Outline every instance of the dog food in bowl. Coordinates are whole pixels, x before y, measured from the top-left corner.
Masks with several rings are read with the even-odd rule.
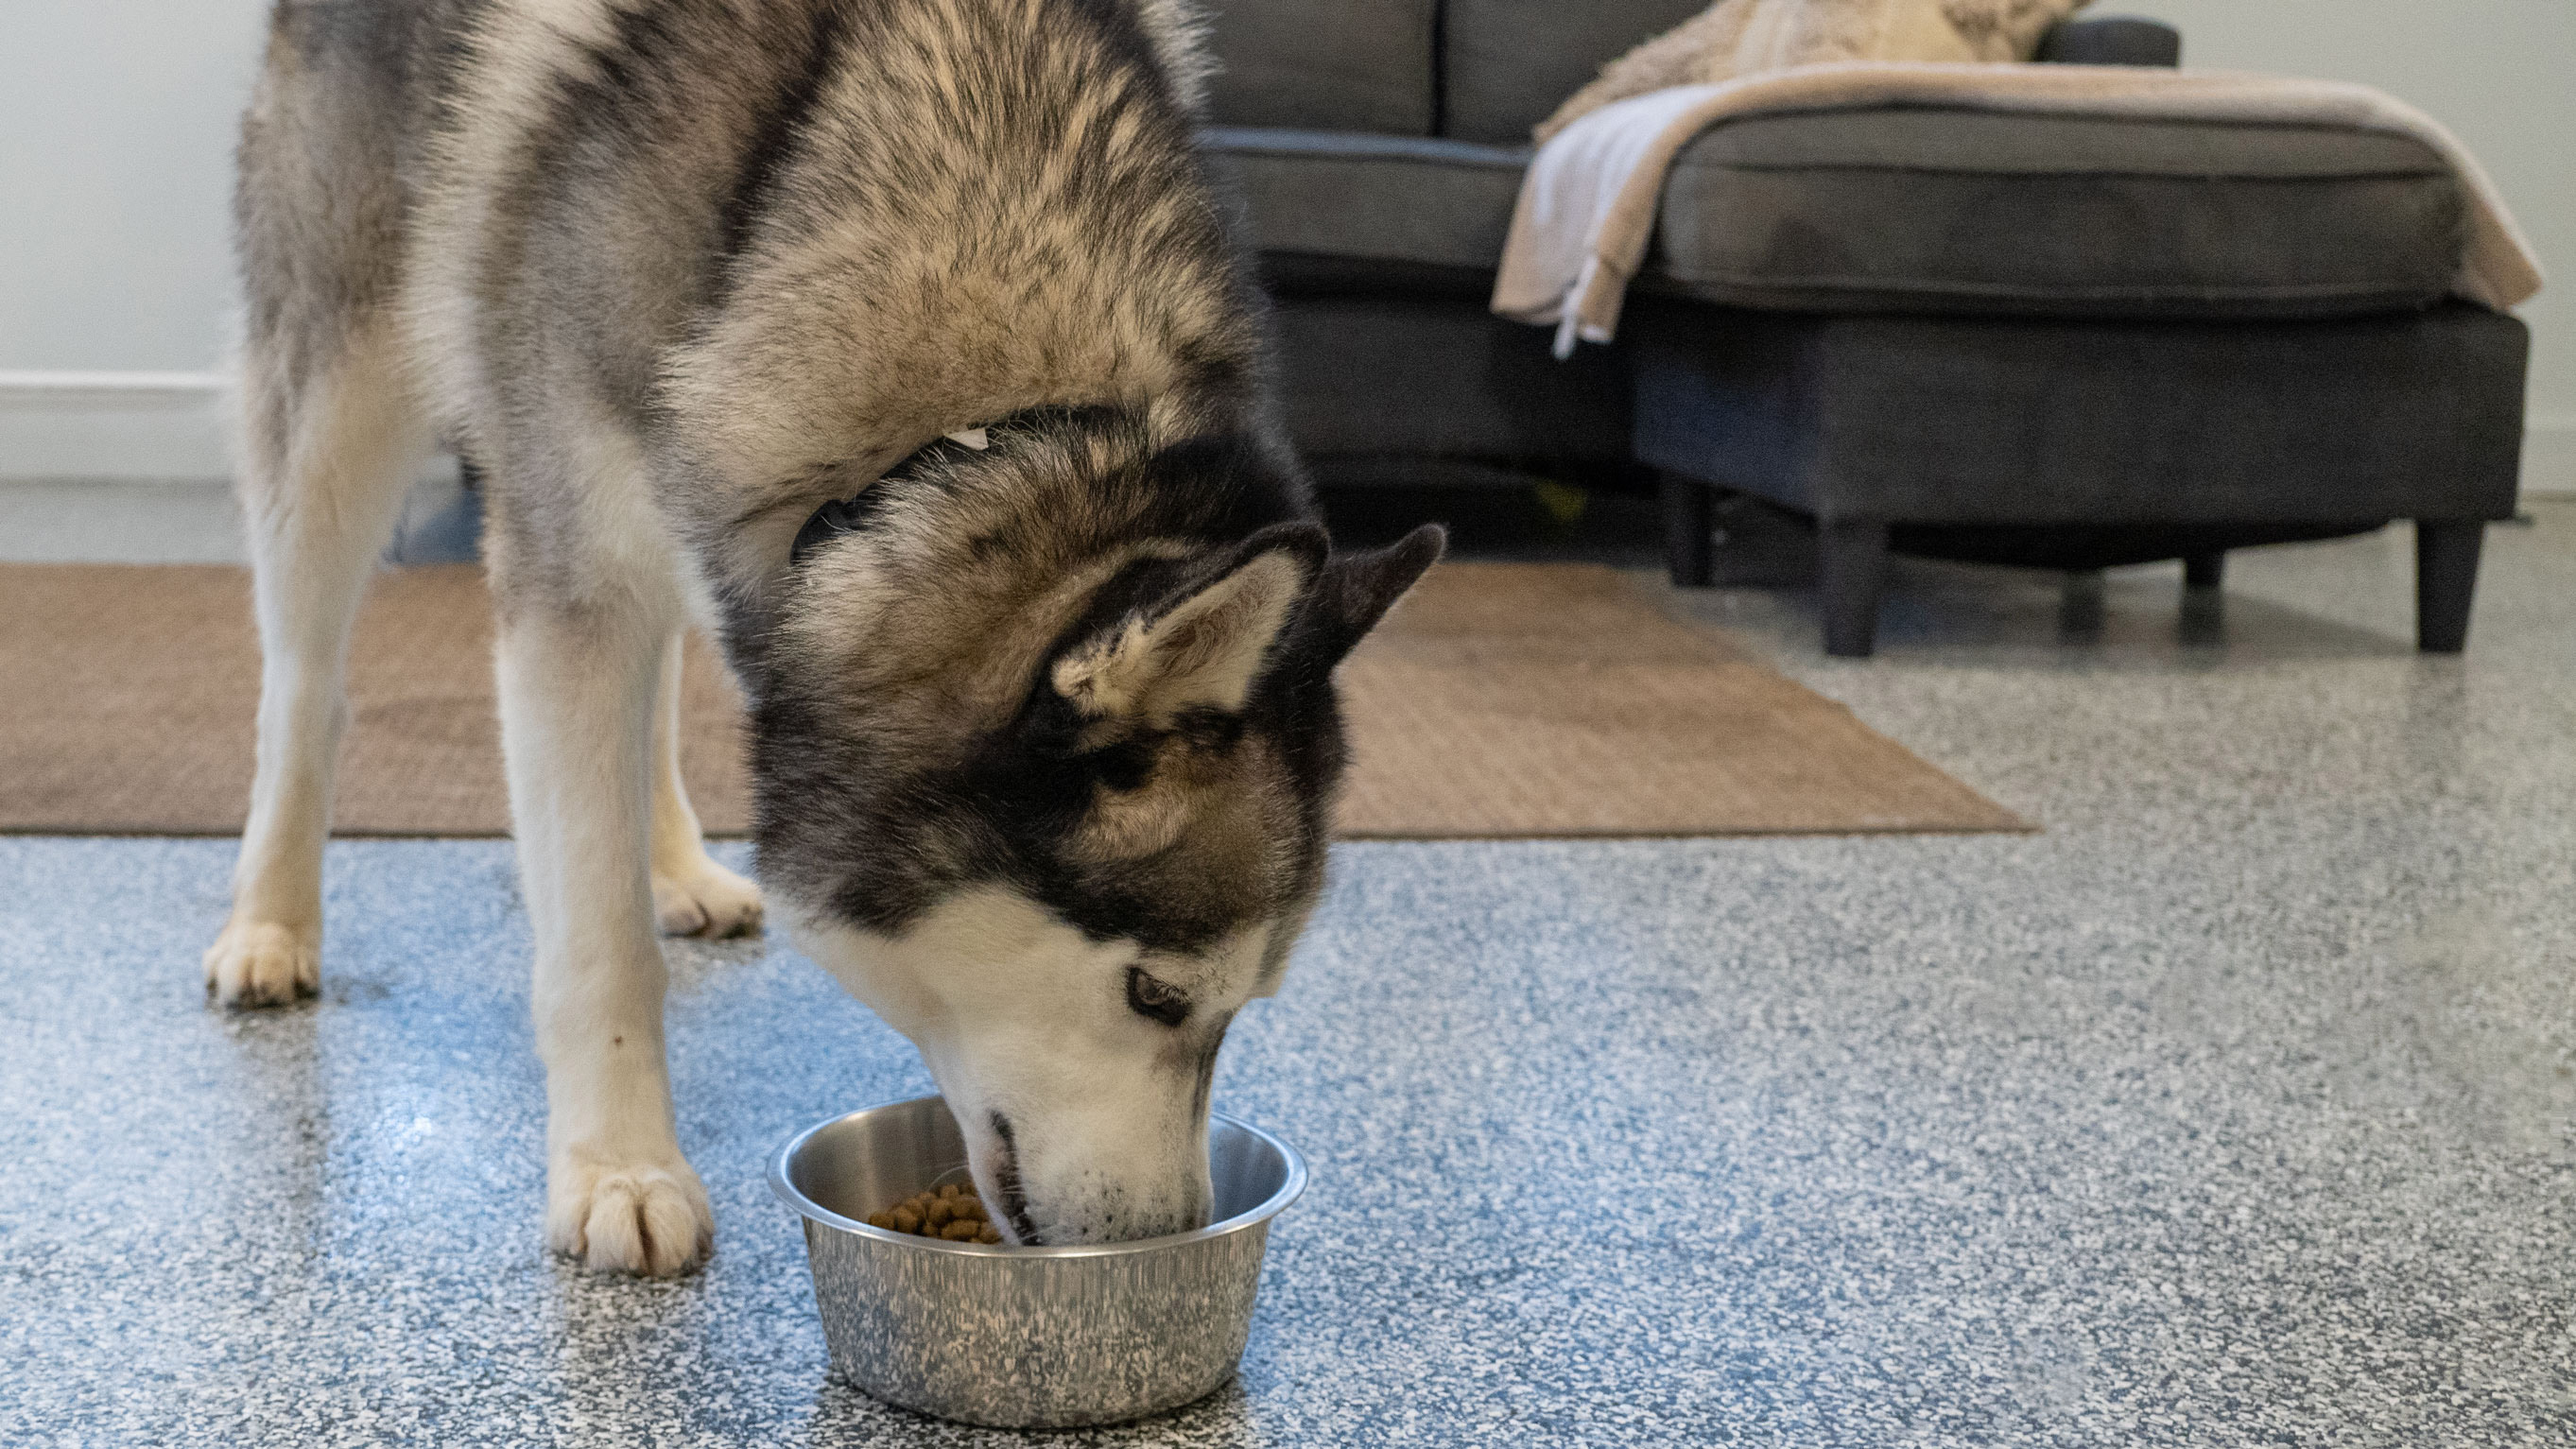
[[[869,1215],[866,1221],[871,1227],[948,1241],[996,1245],[1004,1241],[973,1188],[950,1184],[933,1191],[925,1191],[885,1211]]]

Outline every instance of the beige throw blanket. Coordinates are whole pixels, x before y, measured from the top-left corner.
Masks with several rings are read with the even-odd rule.
[[[1710,9],[1627,52],[1606,66],[1598,79],[1579,90],[1533,132],[1540,144],[1591,111],[1631,97],[1679,86],[1713,84],[1752,74],[1798,66],[1860,61],[2005,62],[2031,60],[2046,33],[2091,0],[1721,0]]]
[[[2348,83],[2229,73],[2064,65],[1861,62],[1795,67],[1707,85],[1676,87],[1613,103],[1581,117],[1540,148],[1524,179],[1491,306],[1504,317],[1557,327],[1556,355],[1569,357],[1577,339],[1607,343],[1615,334],[1628,283],[1646,259],[1668,170],[1684,145],[1714,123],[1755,113],[1908,105],[2086,116],[2351,127],[2418,138],[2445,158],[2461,178],[2471,213],[2456,294],[2502,311],[2540,291],[2543,279],[2537,259],[2481,166],[2441,125],[2419,111],[2372,88]]]

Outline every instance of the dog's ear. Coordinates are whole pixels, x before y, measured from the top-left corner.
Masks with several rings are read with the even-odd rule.
[[[1310,523],[1288,523],[1261,529],[1217,565],[1153,606],[1060,657],[1050,673],[1054,689],[1087,717],[1138,719],[1161,723],[1193,707],[1239,713],[1281,632],[1326,565],[1327,540],[1322,530]]]
[[[1304,643],[1326,668],[1338,663],[1445,552],[1446,532],[1441,526],[1427,523],[1385,549],[1333,556],[1323,569],[1309,606],[1309,637]]]

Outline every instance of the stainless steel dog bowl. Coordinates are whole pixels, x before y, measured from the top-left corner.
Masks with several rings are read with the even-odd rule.
[[[931,1096],[859,1111],[810,1129],[789,1142],[771,1164],[772,1189],[804,1219],[812,1276],[832,1364],[856,1386],[895,1405],[969,1423],[1010,1428],[1069,1427],[1117,1422],[1181,1406],[1219,1387],[1234,1371],[1245,1345],[1270,1221],[1302,1193],[1307,1175],[1300,1157],[1280,1139],[1221,1115],[1212,1116],[1209,1133],[1216,1222],[1196,1231],[1113,1245],[1019,1248],[951,1243],[869,1227],[862,1219],[927,1188],[967,1180],[964,1142],[942,1098]]]

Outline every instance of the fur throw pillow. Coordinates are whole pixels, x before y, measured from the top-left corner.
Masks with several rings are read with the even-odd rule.
[[[2030,60],[2045,33],[2091,0],[1722,0],[1709,10],[1620,57],[1534,130],[1542,143],[1581,116],[1616,101],[1669,87],[1717,82],[1760,71],[1800,65],[1863,60],[1989,62]]]

